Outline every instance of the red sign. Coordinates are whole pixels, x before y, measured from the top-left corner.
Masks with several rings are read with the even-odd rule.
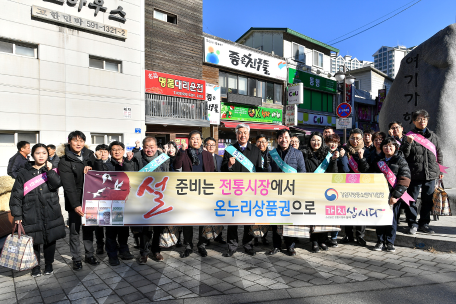
[[[175,142],[179,150],[182,146],[183,143],[184,145],[184,142],[187,146],[188,148],[188,138],[177,138],[176,137]],[[177,151],[176,152],[177,154]]]
[[[178,76],[164,73],[145,70],[145,92],[147,93],[165,95],[176,97],[204,100],[206,99],[206,82],[203,80],[196,79]]]
[[[349,103],[350,105],[352,102],[352,95],[353,93],[352,88],[353,86],[348,84],[344,84],[346,85],[346,98],[345,102]]]
[[[336,113],[339,118],[345,118],[349,117],[352,111],[352,107],[351,106],[349,103],[342,103],[340,104],[339,104],[336,110]]]

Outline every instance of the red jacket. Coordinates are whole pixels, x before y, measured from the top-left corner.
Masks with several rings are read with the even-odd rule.
[[[174,162],[174,169],[180,171],[182,168],[182,172],[191,172],[193,171],[193,167],[191,158],[188,153],[189,149],[185,150],[180,149],[178,153]],[[211,153],[204,150],[202,151],[203,165],[204,172],[215,172],[215,167],[213,157]]]

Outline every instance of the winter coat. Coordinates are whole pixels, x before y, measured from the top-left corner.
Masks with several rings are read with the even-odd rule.
[[[15,220],[21,220],[26,234],[34,238],[34,244],[42,244],[49,243],[62,238],[66,236],[64,219],[63,218],[59,201],[58,189],[61,185],[61,177],[53,170],[48,171],[46,165],[38,170],[33,167],[33,162],[25,164],[25,168],[20,169],[18,173],[11,193],[10,204],[11,214]],[[24,183],[43,173],[47,173],[47,181],[29,192],[24,197]]]
[[[285,157],[281,159],[287,164],[293,168],[297,170],[298,173],[305,173],[306,169],[305,160],[302,152],[290,146],[288,149],[288,151],[285,156]],[[271,171],[274,172],[283,172],[282,170],[277,164],[271,157],[270,163]],[[280,147],[279,148],[278,146],[277,151],[280,155],[279,151]]]
[[[367,171],[372,172],[373,172],[372,169],[377,163],[379,161],[385,157],[384,153],[382,152],[379,154],[378,155],[376,149],[373,149],[366,154],[366,151],[364,157],[366,160],[368,164],[370,169]]]
[[[87,146],[80,152],[83,158],[82,162],[73,152],[71,152],[68,144],[64,144],[58,148],[56,152],[60,158],[59,166],[58,167],[61,180],[64,191],[65,203],[65,210],[70,211],[74,211],[75,208],[81,206],[83,193],[84,177],[84,168],[87,166],[93,167],[96,160],[93,151],[89,150]]]
[[[318,168],[325,158],[329,149],[326,152],[323,157],[317,157],[317,153],[315,153],[307,149],[303,151],[304,158],[305,160],[305,165],[307,172],[312,173]],[[333,160],[331,156],[328,167],[325,172],[326,173],[338,173],[338,167],[337,160]]]
[[[366,173],[369,168],[369,166],[366,160],[366,156],[364,155],[363,159],[360,159],[359,156],[358,152],[359,150],[364,148],[364,144],[362,140],[356,147],[351,146],[350,143],[341,147],[342,148],[346,151],[345,155],[342,158],[341,162],[345,172],[339,172],[342,173],[355,173],[350,167],[348,163],[349,163],[349,156],[354,158],[358,165],[358,169],[360,173]]]
[[[134,156],[131,161],[133,165],[132,169],[134,169],[130,171],[138,171],[145,167],[149,162],[145,157],[144,150],[135,153]],[[155,169],[153,172],[168,172],[169,170],[170,164],[170,160],[168,159]],[[157,158],[159,156],[163,153],[158,150],[157,150],[153,157],[153,159]]]
[[[443,154],[439,142],[438,136],[427,128],[423,135],[423,131],[415,128],[412,131],[418,134],[421,134],[435,145],[437,153],[437,161],[435,156],[432,152],[415,141],[410,144],[406,139],[402,144],[400,150],[402,151],[411,171],[411,176],[412,180],[417,180],[421,181],[438,179],[440,174],[441,174],[439,164],[443,164]]]
[[[406,161],[401,155],[395,154],[387,162],[384,157],[380,160],[385,162],[394,174],[396,176],[397,180],[395,187],[392,186],[388,183],[389,188],[391,196],[397,199],[401,197],[405,192],[410,185],[411,177],[411,173],[408,165]],[[382,173],[380,169],[376,163],[374,164],[370,164],[371,167],[369,171],[377,173]]]
[[[29,159],[28,155],[27,158],[23,156],[20,152],[17,152],[14,156],[9,159],[7,170],[7,174],[13,178],[16,179],[16,177],[20,169],[25,167],[26,163],[28,163]]]
[[[186,150],[180,149],[174,161],[174,170],[184,172],[189,172],[193,171],[193,166],[191,156],[189,155],[190,151],[190,147]],[[207,151],[203,150],[202,151],[203,168],[204,172],[215,172],[215,166],[213,157],[211,153]]]
[[[124,156],[123,163],[121,164],[112,158],[108,159],[105,163],[102,160],[96,159],[94,163],[93,170],[100,171],[116,171],[120,172],[127,171],[134,171],[135,167],[132,161],[128,161]]]
[[[233,146],[235,148],[251,161],[255,168],[256,172],[261,172],[268,171],[263,169],[262,164],[261,152],[259,148],[255,146],[248,142],[244,152],[241,151],[240,146],[237,141]],[[225,150],[222,163],[221,170],[223,172],[251,172],[240,163],[240,162],[236,160],[234,165],[230,168],[228,168],[229,159],[233,156]]]
[[[58,166],[60,159],[57,155],[58,154],[54,154],[54,156],[52,160],[51,161],[49,157],[49,163],[50,161],[53,167],[54,168],[58,168]]]

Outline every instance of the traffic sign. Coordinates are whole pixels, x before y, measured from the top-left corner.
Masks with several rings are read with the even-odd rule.
[[[337,118],[336,121],[336,129],[348,129],[352,128],[352,117],[348,117],[350,118]]]
[[[340,104],[339,104],[336,110],[336,113],[339,118],[345,118],[349,117],[352,111],[352,108],[350,104],[345,102]]]

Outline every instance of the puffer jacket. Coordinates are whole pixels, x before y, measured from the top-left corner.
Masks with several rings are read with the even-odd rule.
[[[391,157],[387,162],[385,158],[383,158],[378,161],[384,161],[388,166],[397,178],[396,185],[393,187],[388,183],[389,188],[391,196],[397,199],[401,197],[405,192],[410,185],[411,177],[411,172],[407,163],[405,159],[400,155],[396,153],[396,154]],[[373,164],[370,164],[371,167],[369,171],[377,173],[382,173],[377,163]]]
[[[33,167],[33,162],[25,164],[25,168],[20,169],[14,184],[10,200],[10,205],[11,213],[15,220],[21,220],[26,234],[34,238],[34,244],[42,244],[49,243],[62,238],[66,236],[64,220],[62,214],[59,199],[58,189],[61,185],[61,177],[53,170],[48,171],[46,165],[38,170]],[[24,183],[43,173],[47,173],[47,181],[29,192],[24,197]]]
[[[131,161],[133,165],[133,170],[130,171],[139,171],[149,163],[147,159],[145,157],[144,150],[141,150],[141,151],[134,153],[134,156]],[[168,172],[170,167],[170,159],[168,159],[155,169],[153,172]],[[163,153],[157,150],[153,158],[154,159],[161,155]]]
[[[329,149],[325,149],[325,152],[323,157],[317,157],[317,153],[311,151],[306,149],[303,153],[305,159],[306,171],[312,173],[318,168],[325,158]],[[338,173],[338,160],[333,160],[331,156],[330,161],[328,167],[325,172],[326,173]]]
[[[434,154],[429,150],[414,140],[411,144],[406,140],[401,144],[400,150],[402,151],[411,171],[411,176],[412,180],[421,180],[419,181],[439,179],[440,171],[439,164],[443,165],[443,154],[439,142],[438,136],[433,132],[426,128],[425,132],[416,128],[415,127],[412,131],[425,137],[435,145],[437,153],[437,161]]]
[[[100,171],[116,171],[120,172],[127,171],[137,171],[132,161],[128,161],[125,156],[121,165],[119,162],[112,158],[109,159],[105,162],[99,159],[96,159],[94,163],[93,170]]]
[[[302,152],[290,146],[287,153],[286,152],[285,158],[282,158],[285,163],[297,170],[298,173],[302,173],[306,172],[306,167],[304,158]],[[283,172],[282,170],[277,164],[271,157],[270,167],[272,172]],[[277,150],[280,156],[280,150],[279,152],[280,147],[278,147]]]
[[[373,167],[377,164],[377,162],[384,158],[385,156],[383,152],[381,152],[378,155],[376,149],[373,149],[368,152],[366,150],[365,154],[364,158],[365,158],[370,168],[368,171],[371,171]],[[367,156],[366,154],[367,153]]]

